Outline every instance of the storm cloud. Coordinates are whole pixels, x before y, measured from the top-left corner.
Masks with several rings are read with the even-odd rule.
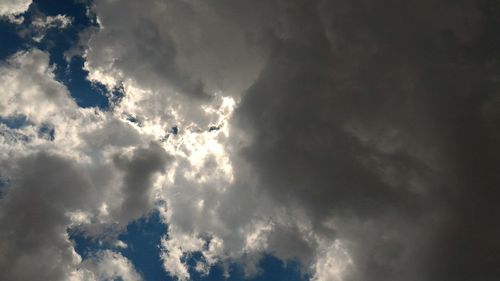
[[[268,193],[286,207],[304,209],[320,234],[325,232],[325,223],[338,217],[349,230],[349,221],[368,225],[369,237],[336,227],[326,229],[359,245],[353,256],[358,272],[349,277],[355,280],[431,280],[442,279],[465,280],[475,279],[494,280],[499,273],[494,264],[499,258],[495,236],[500,227],[494,218],[500,211],[491,200],[496,193],[499,181],[495,163],[499,158],[498,139],[498,122],[499,112],[496,76],[499,70],[496,62],[498,41],[490,29],[497,21],[497,7],[492,3],[451,2],[375,3],[368,1],[318,3],[295,1],[289,8],[286,21],[291,23],[288,38],[276,38],[270,58],[256,82],[247,90],[235,116],[243,128],[252,132],[252,143],[240,151],[260,178],[262,192]]]

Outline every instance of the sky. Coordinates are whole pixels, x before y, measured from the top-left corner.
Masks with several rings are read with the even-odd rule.
[[[497,281],[500,275],[500,61],[500,4],[493,0],[391,1],[349,0],[64,0],[1,0],[0,13],[0,281],[50,280],[57,281],[203,281],[207,280],[252,281],[472,281]]]

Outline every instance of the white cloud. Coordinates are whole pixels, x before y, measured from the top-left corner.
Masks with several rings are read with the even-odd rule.
[[[69,16],[59,14],[59,15],[54,16],[38,17],[33,20],[32,21],[32,25],[38,28],[47,29],[54,28],[58,28],[63,29],[68,27],[72,24],[72,20]]]
[[[139,280],[138,276],[122,256],[112,253],[104,253],[83,265],[66,232],[68,227],[79,227],[89,235],[100,236],[105,229],[120,230],[130,221],[148,213],[154,206],[154,192],[157,187],[157,175],[161,174],[170,160],[168,154],[147,134],[139,134],[133,126],[109,112],[102,112],[95,108],[79,108],[69,94],[68,89],[54,78],[53,67],[49,65],[48,53],[33,49],[15,54],[0,66],[0,81],[5,85],[0,105],[0,116],[7,118],[26,116],[26,123],[17,128],[10,128],[2,123],[0,127],[0,157],[1,177],[9,180],[5,195],[0,200],[0,219],[2,226],[0,233],[0,265],[3,280],[31,280],[40,278],[46,280],[64,280],[81,277],[85,280],[102,280],[120,275],[126,280]],[[40,133],[46,126],[53,130],[53,139]],[[90,273],[78,269],[86,266]]]
[[[4,86],[3,98],[0,102],[0,115],[7,116],[24,115],[36,122],[47,122],[62,110],[68,113],[72,111],[77,111],[76,103],[71,99],[65,87],[54,80],[53,67],[49,65],[49,59],[47,54],[41,51],[35,49],[30,51],[17,53],[7,60],[0,68],[0,81]]]
[[[69,16],[59,14],[55,16],[46,16],[42,15],[34,18],[29,29],[20,32],[21,36],[26,36],[26,33],[30,35],[35,42],[40,42],[44,39],[46,34],[49,29],[57,29],[61,30],[69,27],[72,23],[72,18],[68,17]]]
[[[24,21],[24,17],[19,15],[14,15],[11,14],[7,15],[7,20],[12,23],[17,24],[22,24]]]
[[[52,151],[73,162],[84,177],[91,179],[88,185],[93,187],[91,197],[82,200],[88,201],[86,207],[70,206],[62,211],[68,219],[60,225],[80,226],[88,235],[101,235],[107,224],[117,223],[121,226],[153,209],[156,200],[167,203],[164,218],[169,225],[169,235],[162,241],[164,267],[172,274],[182,279],[189,279],[187,265],[181,262],[181,256],[200,250],[205,258],[204,264],[198,264],[197,269],[203,272],[215,264],[236,261],[243,262],[247,274],[257,274],[259,257],[265,252],[272,253],[283,259],[297,259],[314,272],[319,281],[330,277],[321,264],[331,265],[332,254],[316,252],[317,246],[335,242],[335,238],[323,241],[313,235],[314,229],[302,209],[285,208],[261,191],[259,179],[255,177],[255,170],[238,154],[241,147],[248,144],[245,134],[252,133],[241,131],[233,122],[232,117],[240,95],[224,96],[228,92],[216,92],[211,100],[199,99],[188,93],[175,93],[180,87],[156,77],[162,71],[151,67],[155,62],[139,61],[134,64],[121,64],[125,57],[136,56],[138,60],[145,55],[137,49],[127,49],[128,33],[115,25],[116,18],[105,19],[101,16],[102,29],[91,40],[85,55],[91,78],[112,87],[122,84],[125,95],[119,104],[114,105],[111,112],[78,108],[63,85],[54,80],[53,68],[49,66],[47,54],[34,50],[14,55],[2,69],[9,96],[0,107],[2,116],[26,115],[33,124],[29,126],[33,132],[44,123],[54,127],[55,137],[53,141],[34,140],[17,146],[15,153],[31,154],[41,151]],[[168,168],[153,158],[164,150],[172,156],[172,165]],[[154,73],[145,80],[135,67],[146,64],[143,69]],[[171,127],[177,125],[179,134],[170,133]],[[163,140],[160,146],[149,142]],[[145,163],[160,163],[149,168]],[[165,172],[164,176],[156,177],[157,172]],[[80,270],[79,276],[91,274]],[[19,131],[27,134],[28,127]],[[247,82],[238,82],[242,88]],[[67,268],[76,268],[77,262]],[[128,122],[131,116],[137,121]],[[162,31],[167,37],[170,31]]]
[[[232,260],[243,261],[248,274],[255,274],[260,254],[271,251],[283,259],[298,259],[305,263],[311,263],[318,259],[313,245],[318,241],[312,236],[306,241],[299,236],[312,231],[312,225],[285,214],[290,210],[286,210],[261,194],[252,170],[245,168],[245,160],[237,156],[238,150],[249,141],[244,137],[246,133],[232,124],[232,113],[242,94],[254,81],[263,67],[271,48],[265,44],[253,44],[248,40],[267,40],[263,38],[248,39],[261,34],[251,34],[267,24],[272,28],[281,29],[265,9],[274,9],[273,5],[251,9],[262,9],[263,15],[257,19],[248,16],[251,22],[240,23],[241,19],[230,16],[231,8],[191,2],[149,2],[138,4],[132,1],[117,2],[109,1],[97,1],[94,10],[101,28],[91,35],[84,55],[90,78],[111,88],[122,85],[125,96],[114,108],[115,114],[123,118],[134,117],[138,132],[165,139],[163,147],[176,158],[159,194],[166,203],[164,217],[169,226],[169,235],[163,241],[165,269],[182,279],[189,279],[187,266],[181,262],[181,257],[189,252],[201,251],[207,263],[196,267],[202,271],[217,263]],[[204,90],[215,96],[212,100],[200,99],[192,84],[196,80],[202,81]],[[178,125],[179,135],[169,134],[173,125]],[[288,245],[299,241],[301,246],[287,251]],[[276,239],[286,232],[287,239]],[[307,258],[301,250],[309,251]]]
[[[143,280],[140,274],[135,269],[131,262],[120,254],[109,250],[100,251],[83,263],[81,268],[71,274],[69,278],[70,281],[96,281],[115,280],[119,278],[124,281],[139,281]]]
[[[25,12],[28,8],[32,2],[31,0],[4,0],[0,2],[0,16],[4,16],[15,15]]]

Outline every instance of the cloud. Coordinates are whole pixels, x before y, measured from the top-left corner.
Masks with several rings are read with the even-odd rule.
[[[3,279],[8,280],[27,280],[40,278],[50,280],[64,280],[72,269],[77,266],[80,260],[66,234],[66,227],[72,222],[65,214],[71,211],[81,209],[91,202],[92,188],[90,181],[86,176],[76,169],[72,163],[58,156],[42,153],[14,161],[9,174],[12,183],[6,196],[1,200],[0,209],[0,220],[3,226],[0,232],[1,249],[0,262]]]
[[[72,21],[68,16],[63,15],[59,14],[60,15],[52,16],[47,16],[44,18],[36,18],[32,21],[32,25],[36,26],[36,27],[48,29],[49,28],[65,28],[71,25]]]
[[[116,217],[125,217],[124,222],[139,218],[145,214],[144,212],[153,208],[153,200],[152,193],[154,174],[158,172],[162,172],[166,170],[167,163],[170,157],[160,145],[151,142],[148,148],[138,148],[134,150],[132,155],[115,155],[113,159],[114,164],[124,174],[123,185],[121,192],[123,197],[121,207],[116,212]]]
[[[89,230],[87,235],[103,235],[97,231],[92,232],[92,226],[98,227],[103,222],[120,223],[125,226],[130,221],[148,212],[151,208],[148,199],[144,195],[138,199],[131,199],[129,189],[119,186],[119,196],[115,199],[109,196],[110,186],[105,183],[113,176],[113,170],[108,167],[100,167],[108,173],[101,174],[87,165],[50,153],[41,152],[18,159],[12,159],[8,162],[2,161],[2,170],[9,178],[8,191],[1,201],[0,208],[0,221],[3,226],[0,232],[0,248],[3,252],[0,256],[0,266],[4,280],[23,280],[39,278],[50,280],[91,280],[103,280],[120,276],[125,280],[141,280],[131,264],[121,255],[109,252],[99,253],[95,256],[82,262],[81,257],[75,252],[73,243],[69,239],[67,232],[68,227],[79,227]],[[119,209],[132,208],[128,213],[123,211],[116,215],[102,214],[102,205],[116,206],[114,199],[121,203]],[[125,178],[134,177],[125,173]],[[110,212],[114,214],[114,209],[110,207]],[[142,151],[149,152],[145,147]],[[107,187],[108,191],[100,189]],[[136,201],[141,202],[133,206]],[[146,154],[143,159],[148,159]]]
[[[73,20],[69,16],[59,14],[55,16],[46,16],[44,15],[34,18],[31,23],[31,26],[27,29],[20,31],[20,35],[24,37],[31,36],[33,40],[37,42],[41,42],[44,38],[48,30],[53,29],[57,29],[62,30],[71,26]]]
[[[234,177],[227,188],[215,188],[222,185],[217,181],[201,183],[178,176],[167,194],[168,209],[167,220],[171,227],[168,247],[182,248],[183,234],[198,237],[190,242],[202,240],[204,233],[222,243],[224,255],[241,260],[260,251],[271,251],[284,258],[297,258],[312,270],[314,280],[380,280],[393,279],[416,280],[440,278],[468,279],[474,276],[493,281],[497,273],[492,263],[497,255],[487,249],[497,248],[488,233],[497,233],[498,225],[477,215],[498,212],[489,201],[499,180],[492,169],[499,154],[494,145],[499,136],[493,128],[498,121],[494,76],[499,68],[488,63],[495,55],[493,36],[485,31],[487,22],[494,21],[494,7],[485,8],[470,2],[432,4],[431,8],[420,3],[404,7],[393,7],[388,4],[294,1],[278,7],[274,22],[263,22],[256,30],[272,30],[258,48],[270,51],[269,55],[256,80],[245,92],[233,116],[225,151],[230,157]],[[236,15],[244,17],[249,6],[242,10],[235,4],[229,8]],[[278,241],[272,235],[285,228],[288,234]],[[461,238],[468,242],[467,251],[459,255]],[[293,251],[294,247],[302,244],[306,250]],[[455,252],[456,260],[444,253]],[[196,250],[195,246],[184,248],[187,252]],[[450,14],[443,22],[441,14]]]
[[[43,122],[57,114],[62,110],[71,111],[76,109],[76,105],[69,95],[66,88],[55,80],[53,72],[53,67],[49,65],[49,58],[47,54],[39,50],[35,49],[29,51],[16,53],[0,66],[0,80],[5,87],[3,98],[0,104],[0,113],[2,116],[23,115],[37,122]]]
[[[0,116],[26,116],[29,124],[19,129],[1,127],[4,133],[2,159],[12,186],[0,201],[4,255],[10,279],[24,279],[36,274],[55,280],[70,276],[84,276],[85,268],[104,278],[114,278],[116,273],[137,278],[127,261],[114,252],[101,252],[92,260],[80,262],[65,234],[66,227],[79,227],[89,236],[103,238],[110,227],[119,232],[128,222],[158,208],[169,228],[162,242],[164,269],[183,280],[190,278],[185,256],[197,252],[203,256],[195,268],[203,273],[216,264],[227,267],[232,261],[243,264],[247,275],[257,274],[260,256],[270,253],[282,259],[299,261],[312,280],[494,280],[500,274],[494,264],[499,258],[496,194],[499,179],[495,167],[500,158],[498,126],[497,53],[499,42],[490,27],[498,24],[498,9],[493,2],[459,1],[401,3],[358,1],[206,1],[202,3],[190,1],[101,1],[92,6],[100,27],[82,34],[81,48],[90,79],[123,92],[123,98],[113,104],[109,112],[78,108],[65,87],[56,81],[46,53],[36,50],[17,53],[0,67],[0,82],[7,86],[0,107]],[[64,260],[61,267],[44,267],[18,273],[16,266],[45,256],[47,261]],[[24,246],[32,251],[13,251],[29,237],[30,230],[52,238]],[[55,129],[54,140],[38,137],[36,132],[47,123]],[[32,224],[36,213],[55,217],[51,222]],[[25,215],[17,211],[28,202],[34,206]],[[23,141],[14,141],[19,134],[29,136]]]
[[[140,135],[127,121],[94,108],[79,108],[64,85],[55,80],[54,66],[49,65],[48,53],[35,49],[15,53],[0,68],[2,82],[6,85],[0,108],[1,118],[16,118],[22,115],[24,122],[16,127],[0,126],[0,144],[2,148],[0,155],[0,177],[8,184],[2,187],[0,202],[0,221],[3,226],[0,232],[0,265],[3,280],[27,280],[41,278],[45,280],[69,280],[73,278],[84,278],[74,280],[99,280],[120,276],[125,280],[140,280],[128,261],[117,253],[102,253],[94,259],[82,261],[66,233],[69,228],[82,228],[87,236],[98,237],[107,236],[102,232],[109,231],[115,236],[130,221],[151,212],[155,202],[154,191],[157,186],[157,175],[164,171],[171,160],[167,152],[146,134]],[[51,136],[47,137],[46,130],[51,131]]]
[[[202,98],[207,95],[204,91],[203,86],[200,81],[194,80],[178,68],[174,60],[177,51],[170,36],[166,31],[168,24],[165,20],[164,14],[167,10],[165,3],[154,1],[140,4],[133,1],[127,1],[119,3],[111,1],[97,1],[94,8],[101,29],[91,39],[86,55],[87,60],[86,67],[90,72],[90,78],[101,81],[108,81],[104,84],[112,87],[117,85],[125,79],[132,79],[145,88],[172,92],[176,91],[194,97]],[[132,10],[136,12],[132,14],[127,12]],[[130,43],[123,46],[124,42]]]
[[[259,190],[271,196],[286,209],[302,208],[313,225],[316,234],[343,241],[355,269],[345,271],[347,280],[382,280],[393,279],[416,280],[439,278],[465,280],[479,277],[492,281],[497,273],[492,264],[476,263],[489,255],[479,249],[494,247],[488,234],[477,230],[487,226],[495,233],[499,225],[479,219],[471,210],[490,212],[496,209],[488,201],[499,178],[488,168],[499,155],[492,142],[500,136],[488,125],[498,121],[498,111],[483,112],[496,99],[491,78],[498,70],[485,62],[496,53],[489,49],[482,58],[476,56],[492,37],[483,31],[483,21],[493,20],[483,9],[468,2],[436,4],[426,16],[421,16],[429,7],[420,4],[390,9],[385,3],[318,3],[297,1],[290,5],[287,17],[289,35],[285,38],[277,38],[271,58],[255,83],[249,88],[234,115],[238,121],[235,126],[253,136],[251,144],[240,152],[249,163],[259,181]],[[460,247],[458,236],[466,239],[471,251],[458,256],[460,261],[443,254]],[[317,271],[317,280],[331,280],[330,276]],[[450,15],[444,23],[440,16],[445,10]],[[440,266],[431,266],[429,259]],[[471,195],[478,201],[468,201]]]
[[[20,14],[26,11],[30,5],[32,1],[30,0],[5,0],[0,3],[0,16],[4,16],[15,15]]]
[[[127,259],[120,254],[109,250],[105,250],[97,253],[92,257],[84,262],[84,267],[72,275],[69,280],[74,281],[86,281],[109,280],[113,280],[117,279],[125,281],[139,281],[143,280],[141,276]]]

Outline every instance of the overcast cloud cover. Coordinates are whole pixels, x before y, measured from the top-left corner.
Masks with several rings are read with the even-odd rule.
[[[301,278],[317,281],[373,281],[392,280],[415,281],[491,281],[500,279],[500,36],[500,2],[491,0],[396,1],[342,0],[142,0],[113,0],[73,1],[85,11],[86,25],[72,15],[43,13],[42,1],[0,1],[0,18],[26,42],[0,63],[0,281],[40,280],[144,280],[145,273],[119,251],[129,246],[119,239],[129,223],[157,212],[168,230],[157,245],[163,269],[173,278],[191,281],[193,271],[207,277],[213,267],[220,267],[229,278],[231,265],[238,264],[248,279],[261,275],[261,261],[267,254],[300,266]],[[106,246],[85,257],[76,251],[76,242],[69,236],[72,231]],[[86,74],[85,95],[76,96],[72,80]],[[80,106],[101,94],[109,101],[106,106]],[[195,254],[199,256],[193,266],[187,257]],[[72,68],[74,61],[82,62],[76,71]],[[71,31],[76,36],[56,37]]]

